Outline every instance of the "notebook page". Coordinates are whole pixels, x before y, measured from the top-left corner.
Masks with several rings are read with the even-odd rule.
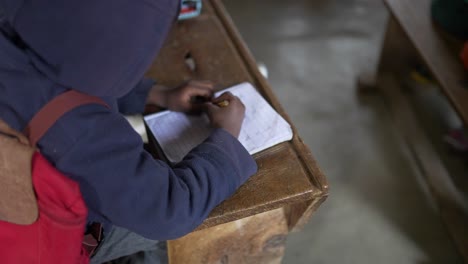
[[[245,116],[239,137],[239,140],[250,154],[254,154],[282,142],[290,140],[293,136],[291,127],[266,101],[256,90],[250,83],[243,83],[217,93],[216,96],[221,95],[224,91],[229,91],[233,94],[239,97],[244,104],[246,109]],[[145,121],[167,157],[172,163],[181,161],[188,152],[201,143],[210,135],[211,130],[207,116],[188,116],[182,113],[166,111],[145,117]]]

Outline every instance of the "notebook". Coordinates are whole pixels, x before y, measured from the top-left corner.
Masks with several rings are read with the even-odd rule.
[[[292,128],[267,102],[250,83],[243,83],[216,93],[215,96],[220,96],[223,92],[228,91],[240,98],[246,109],[241,131],[238,139],[250,154],[254,154],[280,143],[291,140],[293,136]],[[172,163],[176,163],[180,161],[195,147],[204,141],[210,134],[212,130],[210,126],[209,120],[206,115],[196,116],[190,116],[182,113],[169,111],[166,111],[146,116],[145,121],[167,158]]]

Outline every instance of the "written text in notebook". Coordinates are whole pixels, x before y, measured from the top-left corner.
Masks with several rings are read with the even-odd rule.
[[[293,134],[290,126],[268,103],[257,91],[250,83],[243,83],[219,92],[214,96],[218,96],[224,92],[229,91],[234,95],[240,98],[245,106],[245,115],[240,134],[238,139],[251,155],[275,145],[292,139]],[[181,113],[169,111],[165,111],[151,115],[145,117],[145,121],[155,138],[158,142],[168,160],[173,163],[179,162],[195,147],[204,141],[210,134],[212,129],[210,126],[208,118],[204,115],[198,116],[191,116]]]

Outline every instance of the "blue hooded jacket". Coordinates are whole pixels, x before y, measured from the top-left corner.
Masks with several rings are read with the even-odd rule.
[[[102,222],[107,232],[114,225],[126,228],[150,239],[164,240],[177,238],[193,230],[204,220],[215,206],[227,198],[256,171],[257,167],[253,159],[238,141],[223,129],[216,129],[207,140],[189,153],[183,161],[172,167],[160,160],[156,160],[144,150],[142,140],[119,112],[129,113],[141,110],[153,81],[142,77],[157,54],[176,15],[179,0],[83,0],[79,1],[57,0],[0,0],[0,10],[4,14],[0,21],[0,117],[17,130],[22,131],[34,114],[53,98],[69,89],[73,89],[100,97],[110,105],[111,110],[99,105],[82,106],[66,114],[52,127],[38,143],[41,153],[66,175],[78,182],[89,210],[89,221]]]

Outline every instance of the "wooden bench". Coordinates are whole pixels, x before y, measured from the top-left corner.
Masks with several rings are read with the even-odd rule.
[[[372,78],[361,76],[360,88],[365,92],[374,87],[382,92],[389,105],[398,129],[402,131],[404,139],[427,182],[430,189],[438,205],[442,218],[446,224],[452,237],[465,260],[468,264],[468,206],[461,192],[453,182],[447,170],[419,122],[411,102],[403,90],[402,80],[406,79],[413,66],[421,62],[429,69],[439,85],[441,90],[468,128],[468,89],[467,74],[458,55],[461,49],[462,43],[446,35],[433,23],[430,14],[430,0],[384,0],[390,12],[390,16],[376,76]],[[375,85],[366,82],[375,79]]]
[[[203,12],[199,17],[177,23],[158,57],[147,74],[166,86],[175,86],[186,80],[193,79],[212,80],[223,88],[247,81],[252,83],[264,97],[293,127],[294,136],[292,140],[278,145],[254,156],[260,170],[230,198],[214,209],[204,223],[194,232],[184,237],[168,243],[170,263],[279,263],[284,253],[285,239],[288,232],[300,229],[307,221],[328,195],[328,182],[318,167],[311,153],[299,136],[296,129],[273,93],[269,85],[259,72],[256,63],[219,0],[206,0],[203,4]]]

